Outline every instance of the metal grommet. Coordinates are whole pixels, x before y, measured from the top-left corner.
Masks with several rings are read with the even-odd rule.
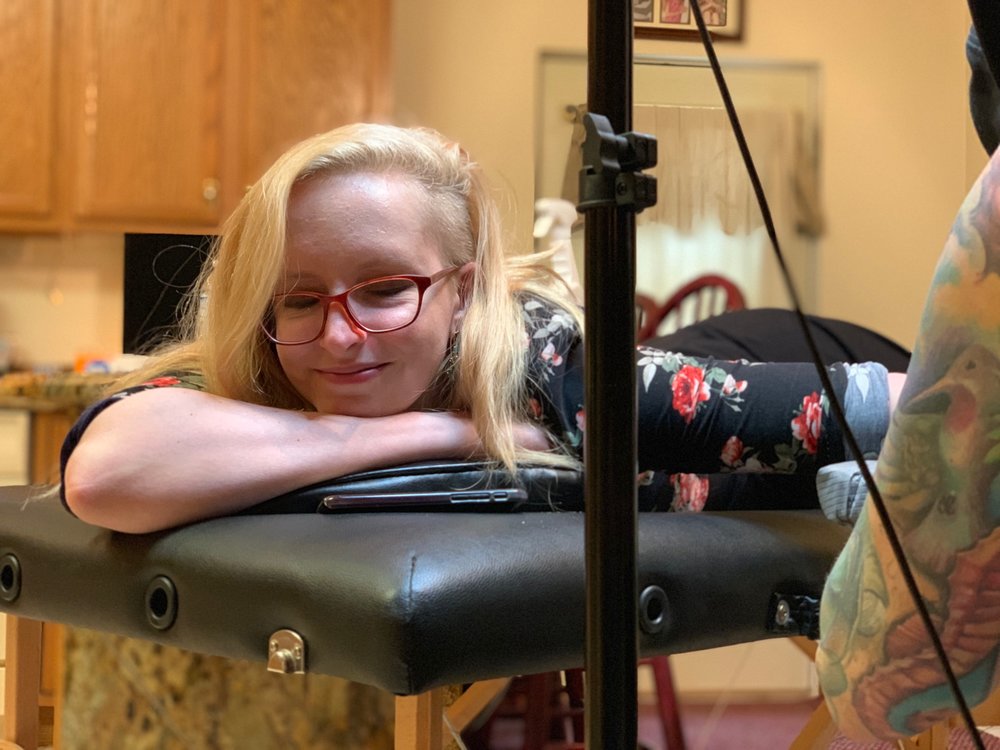
[[[660,633],[666,625],[668,603],[666,593],[658,586],[647,586],[641,593],[639,599],[639,623],[642,631],[650,635]]]
[[[22,581],[21,568],[18,558],[13,553],[6,553],[0,557],[0,600],[10,603],[16,600],[20,594]]]
[[[174,584],[168,577],[160,575],[155,577],[147,587],[145,594],[145,606],[147,618],[152,627],[161,631],[169,629],[174,623],[177,613],[177,593]]]

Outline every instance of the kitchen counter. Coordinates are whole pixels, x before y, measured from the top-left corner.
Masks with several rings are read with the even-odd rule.
[[[113,381],[114,376],[106,374],[57,373],[45,374],[16,372],[0,376],[0,408],[19,409],[45,413],[68,411],[78,412],[100,397],[109,384]]]

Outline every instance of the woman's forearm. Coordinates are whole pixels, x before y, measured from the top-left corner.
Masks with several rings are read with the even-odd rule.
[[[68,505],[83,521],[138,534],[237,511],[269,498],[312,483],[366,469],[434,458],[465,457],[477,453],[478,439],[470,421],[454,414],[414,412],[369,419],[290,411],[252,405],[188,389],[162,388],[132,395],[99,414],[89,426],[65,466],[64,491]]]

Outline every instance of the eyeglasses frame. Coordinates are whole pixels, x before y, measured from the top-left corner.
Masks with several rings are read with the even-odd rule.
[[[330,307],[334,302],[338,304],[352,325],[370,334],[386,333],[401,330],[413,324],[419,316],[423,308],[423,298],[427,289],[457,271],[461,270],[464,266],[456,265],[441,270],[430,276],[399,274],[372,278],[354,285],[339,294],[329,295],[317,292],[298,291],[281,293],[273,296],[273,302],[290,295],[310,296],[320,301],[323,306],[323,322],[316,336],[308,340],[291,343],[277,341],[268,329],[267,320],[261,322],[261,326],[268,340],[277,345],[286,346],[295,346],[309,344],[323,336],[328,324]],[[361,324],[350,309],[347,297],[354,291],[371,283],[389,281],[394,279],[403,279],[411,281],[416,284],[418,291],[418,300],[417,309],[412,320],[402,326],[375,330]],[[273,320],[273,309],[269,314],[268,319]]]

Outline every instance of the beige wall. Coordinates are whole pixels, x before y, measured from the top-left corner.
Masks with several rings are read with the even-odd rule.
[[[865,323],[909,344],[913,337],[926,286],[955,211],[974,173],[985,161],[968,125],[963,42],[968,23],[964,0],[912,0],[904,4],[845,0],[835,3],[788,0],[749,1],[744,42],[719,45],[720,57],[819,62],[822,73],[822,186],[830,230],[820,246],[818,312]],[[535,83],[539,50],[584,50],[586,39],[586,3],[581,0],[507,0],[501,3],[460,0],[397,0],[395,7],[395,92],[399,122],[432,125],[457,138],[488,167],[511,200],[508,216],[522,246],[530,241],[533,195]],[[23,362],[29,365],[70,363],[77,354],[118,349],[121,326],[121,237],[25,238],[0,236],[0,335],[13,335]],[[638,39],[635,50],[640,54],[695,55],[700,48],[693,43]]]
[[[122,299],[123,235],[94,234],[64,237],[0,235],[0,336],[12,341],[15,361],[30,367],[62,367],[72,364],[77,356],[111,357],[120,352],[122,335]]]
[[[794,0],[759,0],[749,3],[743,42],[718,45],[719,57],[819,62],[821,73],[822,188],[829,229],[818,250],[818,312],[868,324],[910,345],[914,335],[926,287],[957,207],[985,158],[969,130],[966,94],[968,76],[962,47],[969,22],[964,0],[913,0],[904,4],[845,0],[835,3]],[[400,121],[435,126],[462,142],[514,196],[511,220],[523,245],[529,241],[533,194],[533,146],[536,73],[539,50],[583,50],[586,45],[586,4],[580,0],[509,0],[500,4],[460,0],[407,0],[396,3],[396,102]],[[700,49],[695,43],[637,39],[637,54],[696,55]]]

